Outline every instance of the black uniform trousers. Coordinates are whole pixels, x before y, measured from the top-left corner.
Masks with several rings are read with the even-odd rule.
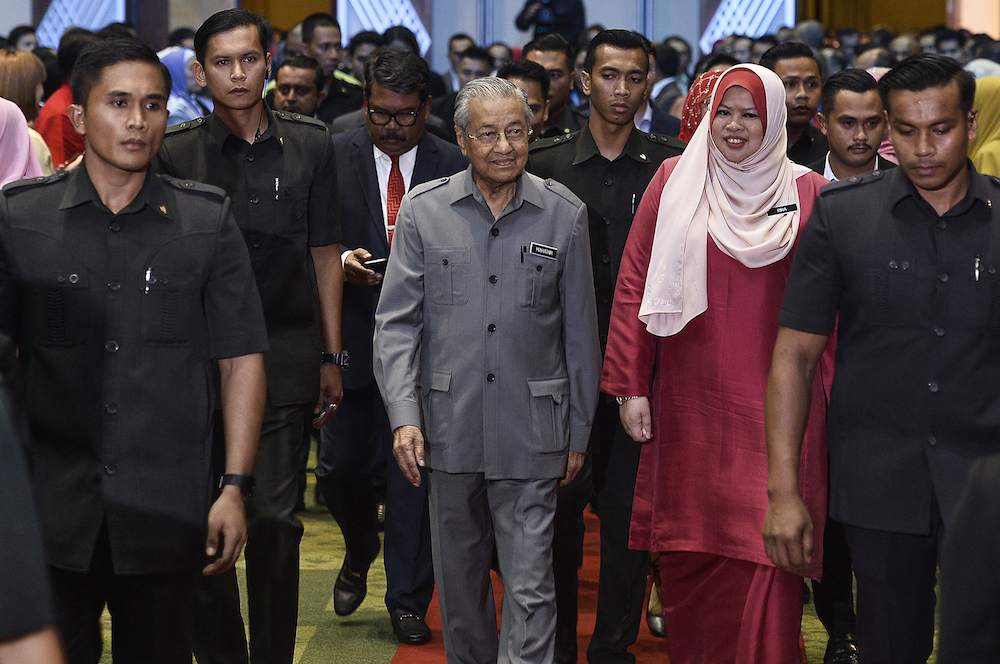
[[[316,473],[317,483],[325,498],[330,512],[340,525],[352,570],[361,571],[378,553],[377,497],[373,485],[373,476],[381,467],[386,470],[386,504],[384,526],[384,560],[387,583],[385,603],[389,612],[400,610],[424,617],[432,597],[434,585],[428,510],[426,474],[420,487],[414,487],[403,476],[392,454],[392,432],[380,393],[374,381],[363,387],[344,390],[344,397],[335,416],[322,430]]]
[[[630,550],[628,545],[634,492],[641,446],[626,433],[620,422],[617,403],[603,395],[599,402],[592,431],[594,479],[601,530],[600,549],[600,570],[595,630],[587,650],[587,659],[590,664],[635,663],[635,656],[627,650],[636,640],[642,619],[649,560],[649,552]]]
[[[557,661],[576,661],[577,647],[578,600],[578,570],[582,566],[585,529],[583,513],[593,494],[592,468],[591,455],[588,450],[583,467],[571,483],[557,488],[557,506],[553,521],[553,568],[557,610],[555,652]]]
[[[298,495],[297,473],[302,436],[311,409],[302,405],[276,407],[268,403],[265,411],[259,446],[253,473],[257,482],[254,496],[247,501],[248,538],[245,549],[248,604],[251,612],[249,660],[256,664],[292,664],[297,623],[299,578],[299,546],[303,532],[302,522],[293,514]],[[202,578],[198,590],[194,651],[199,664],[248,664],[246,636],[240,610],[240,600],[235,569],[220,575]],[[225,457],[221,411],[216,411],[215,445],[217,476],[222,474],[221,460]]]
[[[823,540],[823,560],[822,581],[812,581],[814,604],[817,616],[831,638],[841,638],[848,634],[856,634],[857,630],[854,603],[854,580],[849,551],[843,524],[827,517]]]

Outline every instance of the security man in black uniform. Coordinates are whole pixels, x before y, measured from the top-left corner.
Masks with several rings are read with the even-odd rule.
[[[591,43],[585,63],[583,86],[592,103],[588,125],[571,135],[540,140],[531,149],[527,169],[534,174],[562,182],[586,203],[588,211],[601,343],[606,344],[617,272],[637,204],[663,160],[681,154],[684,144],[674,138],[647,134],[635,128],[633,117],[644,101],[648,80],[650,42],[640,34],[625,30],[609,30],[599,33]],[[601,525],[601,567],[595,631],[587,653],[590,664],[609,662],[635,662],[635,657],[626,650],[637,638],[646,583],[648,553],[628,550],[628,538],[635,481],[641,447],[621,427],[616,403],[606,398],[599,402],[590,444]],[[576,662],[577,570],[582,562],[582,513],[590,497],[591,477],[584,471],[571,485],[560,489],[553,545],[557,600],[556,661]]]
[[[323,424],[342,398],[340,320],[343,277],[339,251],[340,229],[336,196],[336,171],[331,138],[325,125],[315,119],[269,110],[260,96],[270,67],[264,19],[243,9],[221,11],[208,19],[197,31],[195,74],[201,84],[207,86],[216,106],[211,116],[170,128],[159,156],[159,166],[164,172],[221,186],[232,198],[234,216],[248,246],[269,332],[270,350],[265,356],[269,396],[255,472],[258,481],[257,496],[248,504],[249,536],[246,556],[250,617],[251,658],[257,664],[289,664],[293,659],[298,603],[298,549],[303,527],[293,513],[298,497],[296,474],[303,431],[308,425],[308,406],[315,403],[314,413],[324,412]],[[220,583],[204,588],[200,614],[196,623],[196,655],[202,664],[248,661],[235,574]]]
[[[28,425],[27,455],[56,608],[56,619],[71,663],[100,661],[102,648],[101,614],[106,604],[111,616],[115,662],[190,664],[192,648],[191,622],[197,573],[214,574],[233,568],[246,536],[244,501],[253,488],[252,471],[266,394],[262,351],[267,349],[266,328],[246,249],[221,189],[148,173],[166,129],[169,74],[151,49],[129,38],[94,43],[82,52],[73,71],[70,121],[85,139],[86,155],[80,169],[6,185],[0,197],[0,332],[16,343],[20,395]],[[221,395],[222,417],[214,433],[225,438],[225,465],[222,478],[212,478],[213,410]],[[213,381],[213,357],[219,370],[219,392]],[[212,487],[222,487],[212,503]],[[17,574],[6,566],[0,575]]]
[[[769,506],[764,526],[765,547],[773,562],[789,572],[803,573],[812,549],[811,525],[797,488],[798,459],[814,367],[836,325],[837,355],[827,418],[830,471],[829,516],[844,525],[857,585],[858,654],[860,663],[927,661],[933,651],[936,570],[941,543],[957,507],[970,468],[976,459],[1000,451],[1000,232],[1000,181],[977,173],[966,155],[969,141],[976,137],[975,80],[955,60],[935,54],[921,54],[906,59],[878,81],[900,168],[850,178],[824,188],[803,231],[786,290],[767,393],[765,419],[769,459]]]

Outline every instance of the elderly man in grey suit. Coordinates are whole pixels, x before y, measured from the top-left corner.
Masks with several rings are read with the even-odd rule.
[[[551,548],[557,484],[572,480],[582,464],[597,399],[601,363],[586,206],[563,185],[525,173],[531,113],[524,94],[508,81],[490,77],[470,82],[456,98],[456,131],[460,146],[472,165],[465,172],[416,187],[404,198],[397,219],[393,249],[376,312],[375,371],[394,433],[394,454],[404,475],[415,484],[421,482],[420,466],[428,467],[432,549],[449,664],[495,662],[549,663],[553,659],[555,616]],[[504,586],[503,620],[498,640],[489,572],[494,541]]]

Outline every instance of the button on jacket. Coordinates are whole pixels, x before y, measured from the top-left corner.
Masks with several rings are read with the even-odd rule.
[[[50,565],[73,571],[87,571],[102,521],[106,519],[116,574],[181,570],[202,564],[210,498],[211,416],[216,399],[211,360],[260,352],[268,348],[261,306],[253,284],[247,251],[220,189],[151,174],[131,204],[115,215],[103,205],[84,167],[71,172],[7,186],[0,197],[0,331],[16,340],[30,440],[27,452]]]
[[[268,128],[252,146],[234,135],[216,114],[169,128],[154,166],[164,173],[219,186],[231,197],[233,214],[246,241],[265,313],[271,349],[265,356],[269,404],[276,406],[314,403],[319,391],[318,357],[321,351],[316,284],[309,248],[337,243],[341,238],[337,201],[337,180],[331,140],[325,125],[314,119],[264,108],[269,120]]]
[[[472,179],[472,167],[461,173],[415,187],[403,200],[376,315],[375,372],[394,429],[403,425],[421,426],[427,444],[429,468],[450,473],[484,473],[487,480],[563,478],[568,451],[585,453],[597,399],[601,364],[585,206],[563,185],[525,173],[518,179],[515,197],[496,221]]]

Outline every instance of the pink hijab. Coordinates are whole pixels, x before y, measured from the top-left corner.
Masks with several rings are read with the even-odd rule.
[[[42,172],[36,155],[32,146],[27,124],[23,114],[14,102],[0,98],[0,186],[24,178],[41,176]]]
[[[800,215],[796,179],[810,170],[787,159],[785,92],[780,78],[768,69],[747,63],[726,70],[715,86],[709,113],[698,127],[662,191],[644,293],[639,313],[649,332],[660,337],[679,333],[689,321],[707,310],[707,239],[710,235],[721,251],[750,268],[771,265],[789,254],[798,231]],[[711,139],[711,125],[724,93],[734,85],[749,89],[764,126],[764,138],[758,151],[737,164],[728,161]]]

